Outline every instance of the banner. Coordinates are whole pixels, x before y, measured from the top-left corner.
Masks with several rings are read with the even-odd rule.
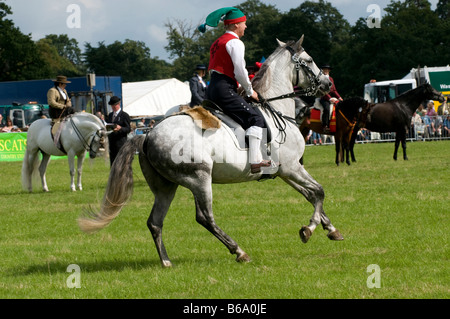
[[[23,160],[26,148],[27,137],[27,133],[21,133],[0,133],[0,161],[10,161],[8,162],[17,161],[21,161]]]
[[[0,133],[0,162],[8,162],[23,161],[24,155],[26,150],[27,140],[27,132],[18,132],[16,133]],[[60,159],[67,158],[67,156],[51,156],[51,159]],[[42,155],[39,151],[39,158],[42,159]],[[86,158],[90,155],[86,154]]]

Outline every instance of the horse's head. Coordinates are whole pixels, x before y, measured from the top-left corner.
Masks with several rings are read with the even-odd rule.
[[[425,93],[425,98],[429,100],[433,100],[438,101],[442,104],[445,100],[445,98],[443,94],[432,87],[431,84],[427,83],[421,85]]]
[[[107,134],[108,136],[106,129],[99,129],[94,135],[92,140],[89,146],[89,155],[91,159],[95,158],[97,157],[99,152],[105,156],[108,150],[108,141]]]
[[[78,142],[82,143],[83,147],[88,151],[91,159],[97,157],[100,152],[104,155],[108,152],[108,146],[107,131],[105,126],[101,120],[97,116],[87,113],[77,113],[75,116],[71,117],[71,123],[73,128],[75,132],[78,137]]]
[[[285,43],[277,39],[279,46],[286,48],[290,52],[292,61],[296,67],[293,70],[292,85],[301,89],[297,92],[301,95],[310,96],[322,96],[326,94],[330,91],[332,84],[330,80],[322,72],[317,66],[310,55],[306,52],[302,46],[304,35],[293,45]]]

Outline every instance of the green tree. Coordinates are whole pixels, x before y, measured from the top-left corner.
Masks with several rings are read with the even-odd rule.
[[[37,40],[36,44],[37,50],[44,62],[42,68],[46,74],[53,78],[60,74],[66,75],[68,77],[84,75],[86,73],[76,67],[73,63],[66,58],[60,55],[57,49],[48,38]]]
[[[432,11],[430,3],[425,0],[414,1],[409,0],[401,2],[393,0],[384,10],[388,13],[381,19],[381,28],[368,28],[366,21],[362,18],[352,27],[350,40],[346,44],[346,46],[337,52],[335,57],[340,69],[340,75],[339,87],[349,94],[362,96],[363,85],[373,79],[380,81],[401,78],[409,72],[411,68],[419,66],[439,66],[448,64],[450,57],[448,50],[448,33],[444,31],[445,25],[436,12]]]
[[[291,10],[283,15],[278,27],[280,40],[298,40],[303,33],[305,35],[304,46],[307,51],[314,59],[318,65],[326,63],[334,63],[332,58],[335,52],[347,43],[349,37],[350,25],[343,17],[336,8],[331,5],[331,3],[321,0],[318,2],[306,1],[297,8]]]
[[[1,1],[0,4],[0,81],[10,81],[34,79],[44,78],[49,76],[48,69],[42,67],[45,63],[40,55],[35,43],[31,40],[31,35],[25,35],[15,26],[12,20],[6,19],[7,15],[12,14],[11,8]]]
[[[170,77],[172,71],[170,65],[160,60],[151,58],[150,54],[150,50],[142,41],[135,41],[127,39],[124,43],[117,41],[109,45],[105,45],[104,42],[99,42],[97,48],[93,47],[88,42],[85,46],[85,53],[84,53],[86,65],[89,70],[101,75],[115,76],[120,75],[125,82],[152,80]]]

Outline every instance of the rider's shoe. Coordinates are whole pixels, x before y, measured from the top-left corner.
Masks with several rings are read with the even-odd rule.
[[[254,164],[251,164],[251,172],[252,174],[256,174],[261,172],[261,168],[264,167],[271,167],[272,165],[272,161],[270,160],[263,160],[262,162]]]

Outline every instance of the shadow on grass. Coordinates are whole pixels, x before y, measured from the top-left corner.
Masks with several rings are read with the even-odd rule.
[[[135,270],[137,271],[151,269],[162,269],[159,259],[124,260],[119,260],[115,259],[113,260],[109,260],[72,263],[79,266],[82,273],[83,272],[89,273],[115,271],[120,272],[130,270]],[[39,274],[46,274],[67,273],[68,266],[72,264],[67,262],[48,262],[44,263],[32,265],[24,268],[18,267],[6,271],[8,276],[25,276]]]

